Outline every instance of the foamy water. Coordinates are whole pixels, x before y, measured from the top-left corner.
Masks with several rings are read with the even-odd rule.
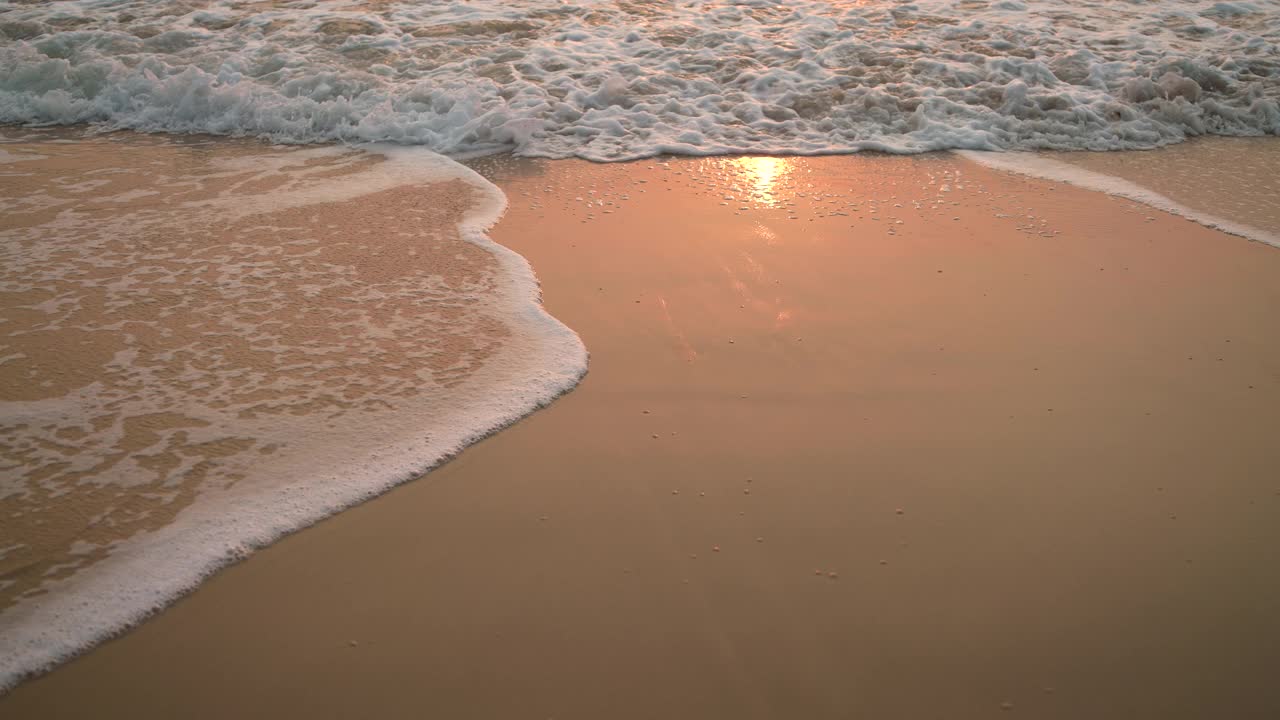
[[[1280,134],[1280,4],[1274,0],[1230,2],[1195,0],[1062,2],[1058,0],[852,0],[824,2],[610,0],[598,2],[531,0],[448,3],[346,1],[294,2],[82,2],[0,3],[0,122],[45,123],[93,122],[139,130],[253,135],[294,142],[341,140],[418,144],[448,155],[506,149],[525,155],[617,160],[663,153],[828,153],[870,149],[909,153],[951,148],[987,150],[1150,148],[1202,134]]]
[[[279,537],[418,475],[480,437],[508,424],[571,388],[585,371],[586,353],[577,335],[541,310],[536,279],[525,261],[481,234],[506,207],[498,189],[460,165],[422,149],[265,148],[224,142],[101,137],[22,139],[9,134],[0,164],[0,518],[0,690],[142,619],[223,565]]]

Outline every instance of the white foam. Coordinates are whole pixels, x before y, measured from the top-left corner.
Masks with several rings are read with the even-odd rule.
[[[618,161],[665,153],[708,155],[733,153],[818,154],[874,150],[909,153],[955,148],[989,150],[1152,148],[1202,134],[1247,135],[1280,134],[1280,5],[1274,0],[1228,3],[1205,0],[956,3],[949,0],[847,2],[734,0],[661,4],[582,0],[480,0],[455,4],[395,2],[373,8],[338,0],[284,6],[216,1],[197,8],[172,2],[79,2],[9,4],[0,31],[12,39],[0,48],[0,122],[43,123],[92,122],[136,130],[251,135],[287,142],[376,141],[423,145],[447,155],[508,150],[524,155]]]
[[[193,587],[214,571],[287,534],[426,472],[468,445],[532,412],[573,387],[586,371],[587,352],[577,335],[542,309],[538,282],[525,258],[487,239],[484,233],[503,213],[507,204],[502,192],[471,170],[423,149],[379,146],[369,148],[388,157],[376,167],[298,189],[285,189],[248,201],[241,195],[178,210],[186,215],[210,212],[228,221],[263,211],[350,199],[391,188],[458,179],[476,188],[479,199],[459,225],[461,236],[496,257],[500,269],[496,285],[469,299],[498,315],[508,330],[497,350],[462,383],[419,400],[400,400],[395,412],[368,412],[332,428],[327,415],[246,418],[236,413],[244,404],[223,410],[186,399],[181,392],[152,385],[130,349],[112,361],[144,381],[145,390],[123,400],[132,411],[177,410],[208,423],[208,427],[189,429],[197,439],[248,433],[264,443],[277,442],[284,448],[273,454],[253,457],[251,472],[233,484],[206,481],[194,501],[165,526],[113,543],[106,559],[85,563],[95,546],[77,541],[70,548],[71,561],[48,572],[76,571],[68,578],[47,580],[43,594],[24,596],[0,615],[0,692],[139,622]],[[0,417],[27,422],[32,433],[45,423],[82,417],[104,391],[98,382],[56,399],[0,404]],[[89,481],[129,485],[128,472],[105,472]],[[24,479],[0,474],[0,492],[22,492]],[[321,155],[345,152],[326,148],[301,152]],[[291,382],[286,368],[278,368],[281,382]],[[207,381],[213,373],[197,373],[189,379]],[[315,361],[322,370],[326,361],[321,353]]]
[[[1280,248],[1280,235],[1192,208],[1145,187],[1121,178],[1092,171],[1032,153],[1004,153],[957,151],[962,156],[989,167],[1027,176],[1063,182],[1115,196],[1127,198],[1223,232],[1274,246]]]

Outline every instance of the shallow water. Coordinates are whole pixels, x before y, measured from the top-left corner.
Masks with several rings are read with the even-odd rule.
[[[1130,199],[1234,235],[1280,247],[1280,212],[1274,199],[1280,195],[1277,173],[1280,168],[1280,141],[1274,138],[1214,138],[1203,138],[1153,151],[1108,153],[1069,152],[1001,153],[959,151],[969,158],[994,168],[1046,179],[1060,181]]]
[[[248,142],[7,131],[0,161],[0,498],[0,688],[151,613],[218,567],[269,541],[417,475],[478,438],[511,422],[573,386],[585,369],[585,351],[575,334],[541,311],[535,279],[524,260],[480,235],[504,208],[502,194],[468,169],[422,150],[364,151],[336,148],[269,148]]]
[[[1080,153],[1054,154],[1053,159],[1109,176],[1121,178],[1147,188],[1189,208],[1218,215],[1259,229],[1280,239],[1280,143],[1275,138],[1214,138],[1175,145],[1154,153]]]

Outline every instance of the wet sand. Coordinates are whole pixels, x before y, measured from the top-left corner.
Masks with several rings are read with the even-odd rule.
[[[471,187],[432,187],[432,214],[415,217],[419,225],[443,225],[442,237],[383,232],[380,204],[408,212],[425,188],[395,188],[327,213],[319,206],[285,207],[290,196],[320,190],[378,165],[380,155],[272,147],[250,141],[7,129],[0,136],[7,162],[0,164],[0,237],[6,244],[0,279],[0,478],[8,480],[0,499],[0,591],[0,611],[111,556],[128,537],[166,527],[201,494],[238,484],[288,444],[285,437],[268,438],[246,421],[261,416],[278,429],[320,415],[368,422],[368,411],[388,405],[377,391],[397,383],[401,395],[429,384],[424,368],[443,384],[462,382],[500,346],[505,328],[487,317],[488,326],[461,311],[431,322],[418,296],[395,305],[385,297],[388,277],[421,293],[425,284],[414,280],[428,272],[450,279],[449,286],[479,286],[493,273],[491,256],[449,232],[470,204]],[[239,219],[226,211],[263,198],[280,206]],[[386,319],[413,313],[419,317],[396,327],[397,342],[366,329],[388,326]],[[215,427],[209,409],[239,418],[241,426]],[[424,362],[407,356],[433,342],[441,349]]]
[[[223,566],[282,536],[415,477],[487,433],[509,424],[570,388],[587,368],[581,340],[538,306],[536,279],[524,259],[473,234],[499,218],[505,200],[495,188],[467,169],[418,149],[370,152],[338,147],[270,147],[250,141],[3,129],[0,138],[0,399],[0,690],[149,616]]]
[[[1044,153],[1043,156],[1089,170],[1136,183],[1196,211],[1219,216],[1280,235],[1280,172],[1280,143],[1273,137],[1251,138],[1232,138],[1214,137],[1196,139],[1150,152],[1073,153]]]
[[[491,237],[529,258],[542,280],[548,310],[582,335],[592,354],[590,373],[577,390],[430,474],[261,551],[130,633],[0,698],[0,715],[17,718],[175,716],[657,718],[973,718],[1014,714],[1037,718],[1274,718],[1280,711],[1274,668],[1280,666],[1280,448],[1273,436],[1280,419],[1280,253],[1132,203],[1063,185],[997,173],[952,156],[687,160],[623,165],[497,160],[477,164],[513,201]]]

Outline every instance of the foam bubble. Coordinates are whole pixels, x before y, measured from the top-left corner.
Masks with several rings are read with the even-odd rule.
[[[243,134],[290,142],[375,141],[422,145],[448,155],[511,150],[523,155],[617,161],[659,154],[836,153],[867,149],[911,153],[953,148],[991,150],[1150,148],[1205,134],[1240,135],[1280,134],[1280,14],[1273,3],[1172,0],[1155,4],[1113,0],[1082,5],[1049,0],[1006,2],[772,2],[740,0],[687,3],[480,0],[453,4],[329,2],[289,6],[223,1],[196,7],[174,2],[66,2],[12,6],[0,28],[10,41],[0,49],[0,122],[98,124],[149,131]]]
[[[505,196],[475,172],[424,149],[396,147],[252,150],[228,159],[228,142],[210,155],[206,142],[142,141],[122,148],[110,138],[68,144],[7,145],[17,156],[35,148],[51,158],[41,175],[7,186],[6,227],[0,234],[0,290],[7,297],[0,324],[23,331],[5,336],[0,356],[8,380],[0,410],[0,556],[7,580],[0,591],[0,691],[144,619],[221,567],[284,535],[411,479],[572,388],[586,370],[586,351],[577,335],[543,311],[536,279],[526,260],[483,235],[505,209]]]

